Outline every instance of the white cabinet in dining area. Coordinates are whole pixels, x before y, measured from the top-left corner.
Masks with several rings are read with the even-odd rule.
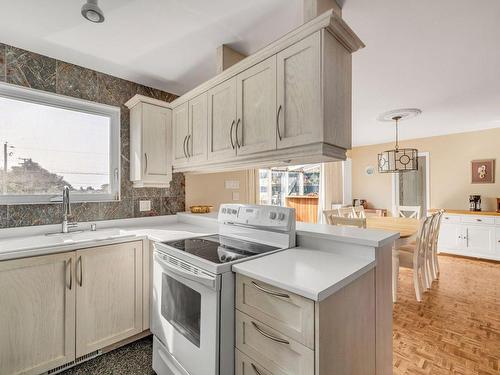
[[[455,214],[444,214],[440,230],[438,248],[439,252],[496,260],[500,260],[500,217],[484,215],[465,214],[461,215]]]

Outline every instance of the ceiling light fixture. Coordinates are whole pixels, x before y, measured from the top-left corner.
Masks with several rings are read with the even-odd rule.
[[[82,6],[81,11],[82,16],[86,19],[94,23],[100,23],[104,22],[105,18],[103,12],[99,7],[98,4],[98,0],[87,0],[87,2]]]
[[[400,121],[417,116],[422,112],[418,109],[403,109],[384,113],[378,117],[378,121],[388,121],[395,122],[395,148],[378,154],[378,171],[381,173],[395,173],[418,170],[418,150],[414,148],[399,148],[399,131],[398,126]]]

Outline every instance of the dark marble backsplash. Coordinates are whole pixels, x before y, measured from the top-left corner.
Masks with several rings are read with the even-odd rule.
[[[0,81],[106,104],[121,107],[121,200],[116,202],[90,203],[72,203],[74,221],[85,221],[128,218],[156,215],[170,215],[185,209],[185,184],[183,174],[175,173],[169,188],[134,188],[129,178],[130,171],[129,158],[130,151],[129,142],[129,110],[123,104],[136,94],[140,94],[169,102],[175,99],[176,95],[58,60],[0,43]],[[61,223],[62,208],[60,204],[27,204],[25,205],[0,205],[0,228]],[[139,212],[139,200],[151,200],[151,211]]]

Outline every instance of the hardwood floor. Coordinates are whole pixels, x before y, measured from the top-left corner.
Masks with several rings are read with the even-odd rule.
[[[393,374],[474,375],[500,375],[500,263],[496,263],[446,256],[440,256],[441,275],[439,280],[433,283],[431,291],[426,293],[422,302],[418,303],[415,298],[411,270],[401,269],[397,302],[394,307],[394,329],[393,333],[394,361]]]

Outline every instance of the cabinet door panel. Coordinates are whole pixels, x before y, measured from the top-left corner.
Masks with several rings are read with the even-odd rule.
[[[495,238],[495,230],[493,226],[492,227],[479,225],[477,226],[467,226],[466,229],[467,251],[476,254],[483,254],[491,256],[494,256],[495,252],[495,246],[494,248]]]
[[[188,106],[187,102],[173,109],[172,117],[173,139],[173,164],[181,164],[187,161],[186,146],[186,141],[189,134],[189,125]]]
[[[77,283],[76,312],[76,353],[77,357],[81,356],[134,335],[142,331],[142,242],[138,241],[76,251],[76,279]]]
[[[456,224],[448,223],[443,222],[440,227],[438,242],[438,251],[448,252],[461,251],[462,247],[462,228],[460,224]]]
[[[143,140],[144,176],[144,181],[155,181],[162,177],[168,176],[171,172],[169,169],[169,163],[166,145],[169,140],[170,122],[169,109],[145,103],[143,105]]]
[[[189,161],[201,161],[206,160],[207,156],[207,93],[204,93],[189,101],[189,133],[186,145]]]
[[[74,274],[75,252],[67,253],[0,262],[0,374],[38,374],[62,365],[75,359],[75,280],[69,281]]]
[[[266,60],[248,69],[237,76],[237,108],[238,118],[235,131],[237,131],[236,135],[239,146],[237,150],[238,154],[242,155],[271,150],[276,149],[276,56],[272,56]]]
[[[321,108],[320,53],[320,34],[316,33],[277,54],[277,104],[280,111],[279,126],[278,148],[284,148],[321,141],[322,127],[320,112]]]
[[[224,82],[209,90],[208,95],[208,137],[209,141],[208,150],[208,158],[212,160],[215,159],[221,160],[227,158],[234,157],[236,152],[235,148],[234,131],[236,120],[236,78],[232,78]]]

